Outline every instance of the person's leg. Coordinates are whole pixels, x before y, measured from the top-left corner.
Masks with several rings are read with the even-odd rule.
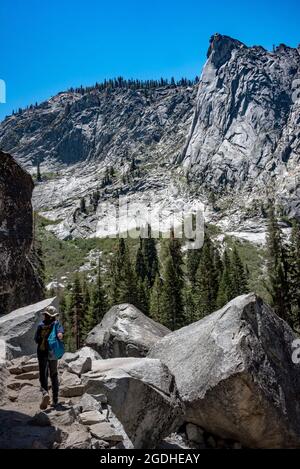
[[[48,361],[49,365],[49,368],[51,381],[52,385],[53,403],[56,404],[58,403],[59,382],[58,379],[58,361],[56,360],[50,360]]]
[[[41,388],[42,393],[44,394],[48,393],[48,361],[47,357],[40,356],[38,357],[39,367],[39,377]]]
[[[50,400],[48,392],[48,361],[47,357],[40,356],[38,357],[39,367],[39,374],[41,389],[43,396],[40,406],[41,409],[44,410],[49,406]]]

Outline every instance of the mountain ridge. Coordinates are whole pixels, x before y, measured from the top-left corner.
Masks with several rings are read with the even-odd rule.
[[[299,130],[300,88],[300,49],[281,44],[273,51],[267,51],[261,46],[249,47],[237,40],[220,34],[211,36],[207,57],[199,83],[186,86],[167,85],[146,89],[126,89],[121,86],[101,89],[92,88],[87,92],[63,92],[35,108],[9,118],[0,124],[0,146],[14,155],[20,162],[34,174],[37,162],[41,162],[42,173],[52,175],[36,185],[33,205],[45,216],[59,223],[48,228],[61,238],[95,236],[95,220],[100,213],[78,214],[81,199],[85,197],[88,205],[94,191],[100,191],[100,203],[109,200],[115,203],[120,196],[138,197],[171,211],[173,203],[206,204],[206,218],[226,230],[264,230],[263,206],[268,199],[274,199],[280,211],[289,217],[300,217],[300,134]],[[115,169],[115,177],[106,187],[102,187],[106,169]],[[131,173],[133,159],[136,169]],[[74,222],[74,213],[79,215]]]

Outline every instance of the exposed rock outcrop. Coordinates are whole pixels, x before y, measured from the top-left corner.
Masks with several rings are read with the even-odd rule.
[[[167,367],[158,360],[143,358],[116,358],[94,362],[92,371],[82,376],[86,391],[93,395],[101,393],[105,394],[113,411],[122,424],[127,434],[135,448],[153,448],[165,437],[178,428],[182,420],[182,407],[179,400],[175,382]]]
[[[104,358],[127,357],[141,357],[146,356],[150,348],[158,340],[170,332],[166,327],[152,320],[131,304],[122,304],[113,307],[107,312],[100,324],[95,327],[89,334],[86,340],[86,344],[96,350]]]
[[[206,431],[222,438],[234,440],[246,447],[261,448],[284,448],[300,446],[300,367],[292,362],[292,345],[295,335],[287,324],[276,315],[272,310],[253,294],[249,294],[234,299],[223,308],[199,321],[170,334],[159,341],[150,352],[149,357],[158,358],[169,367],[170,371],[174,374],[181,398],[186,407],[185,421],[201,426]]]
[[[33,189],[33,182],[31,176],[23,170],[9,154],[0,151],[0,314],[4,314],[18,307],[40,300],[42,293],[42,289],[33,260],[33,218],[31,200]]]
[[[230,37],[216,34],[211,39],[207,61],[204,67],[199,86],[194,117],[187,142],[182,155],[182,163],[190,174],[196,176],[201,185],[220,193],[226,189],[239,191],[254,188],[258,195],[268,190],[270,196],[274,194],[278,198],[285,197],[286,210],[294,206],[294,215],[297,211],[295,205],[299,198],[299,189],[300,133],[299,129],[300,83],[300,51],[280,44],[272,53],[259,46],[249,47]]]
[[[30,355],[36,353],[36,345],[34,341],[34,335],[38,324],[41,320],[43,310],[48,306],[53,305],[58,308],[58,302],[56,298],[51,298],[23,308],[18,309],[4,316],[0,317],[0,339],[4,340],[6,345],[6,358],[14,358],[19,356]]]

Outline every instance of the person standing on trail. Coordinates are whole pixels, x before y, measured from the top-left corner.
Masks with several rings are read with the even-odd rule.
[[[52,405],[55,406],[58,404],[58,394],[59,390],[58,373],[58,359],[50,348],[48,339],[54,327],[55,328],[57,340],[62,341],[64,332],[62,325],[58,322],[58,312],[54,306],[48,306],[44,312],[44,318],[38,326],[34,339],[37,344],[37,354],[39,366],[39,376],[42,394],[42,400],[40,405],[40,409],[44,410],[50,405],[50,397],[48,391],[48,374],[50,374],[53,398]]]

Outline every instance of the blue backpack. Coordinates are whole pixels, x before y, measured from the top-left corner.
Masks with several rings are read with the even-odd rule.
[[[52,353],[56,359],[61,359],[64,354],[65,350],[63,341],[62,341],[57,338],[58,330],[58,322],[55,322],[51,332],[48,338],[48,341],[49,349]]]

